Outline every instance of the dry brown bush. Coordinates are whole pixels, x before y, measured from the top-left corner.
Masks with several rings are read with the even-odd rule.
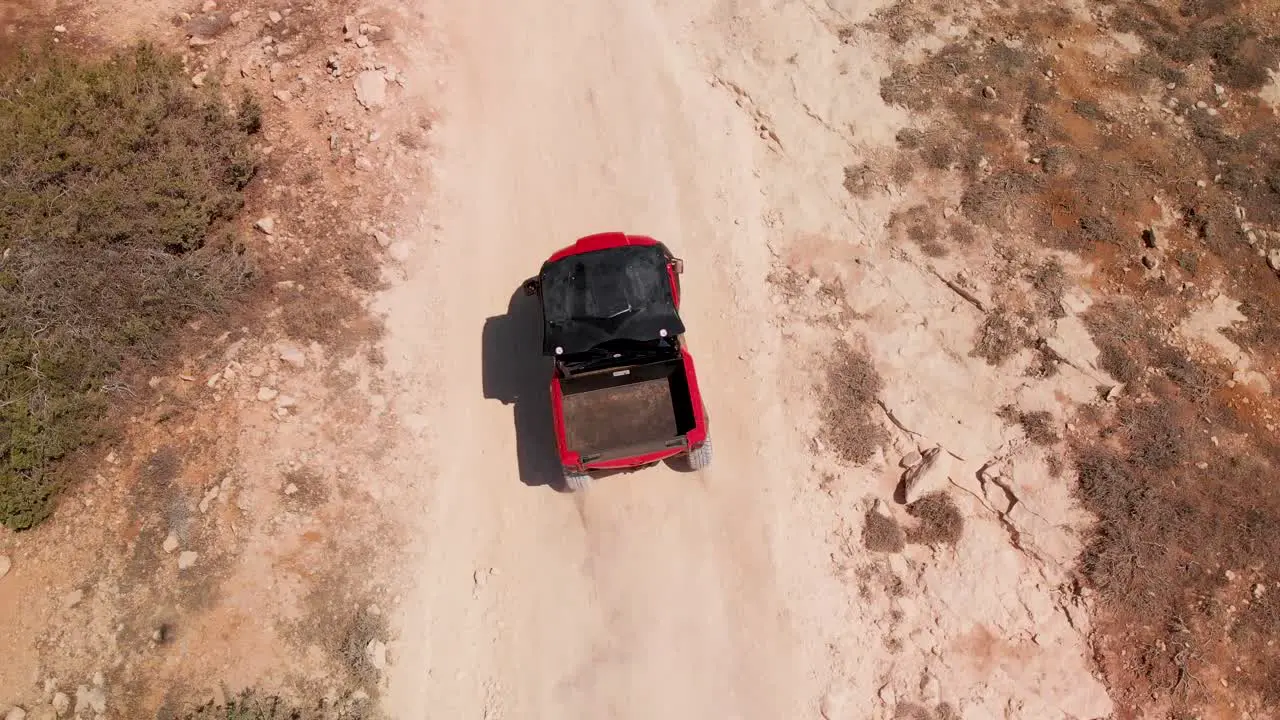
[[[1050,446],[1059,442],[1060,438],[1057,432],[1052,414],[1046,411],[1036,411],[1028,412],[1022,411],[1014,406],[1010,405],[1000,409],[998,415],[1007,422],[1021,426],[1028,440],[1037,445]]]
[[[884,383],[868,356],[840,342],[831,356],[826,372],[821,437],[841,460],[854,464],[862,464],[871,459],[888,438],[888,432],[871,416]]]
[[[865,548],[874,552],[888,552],[892,553],[901,552],[905,546],[905,533],[894,519],[881,514],[870,508],[865,515],[862,539]]]
[[[1027,346],[1033,340],[1027,319],[1004,308],[996,308],[987,314],[978,329],[972,352],[973,356],[982,358],[991,365],[998,366]]]
[[[962,536],[964,525],[963,517],[951,497],[944,491],[938,491],[924,496],[915,502],[907,506],[908,513],[919,521],[916,526],[906,530],[906,538],[908,542],[935,547],[941,545],[956,545]]]

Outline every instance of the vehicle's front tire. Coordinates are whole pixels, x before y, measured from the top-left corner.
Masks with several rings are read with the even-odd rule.
[[[689,452],[687,458],[688,465],[691,470],[696,471],[709,467],[712,461],[712,442],[709,436],[701,446]]]
[[[565,488],[571,492],[579,492],[587,489],[590,485],[592,479],[590,475],[584,473],[566,472],[564,476],[564,482]]]

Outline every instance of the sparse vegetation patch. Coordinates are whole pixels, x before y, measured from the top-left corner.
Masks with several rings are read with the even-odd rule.
[[[246,690],[237,696],[222,703],[211,702],[193,709],[182,716],[182,720],[370,720],[377,716],[367,695],[354,694],[342,699],[335,698],[300,704],[292,703],[279,696],[254,690]]]
[[[215,311],[250,282],[249,260],[229,241],[210,236],[241,208],[242,192],[257,170],[248,137],[260,126],[260,108],[248,97],[232,110],[218,97],[193,90],[176,60],[144,45],[104,61],[81,61],[55,52],[26,56],[0,72],[0,237],[0,522],[13,529],[30,528],[48,515],[61,481],[56,464],[96,436],[97,424],[114,393],[129,393],[118,374],[127,359],[154,360],[164,355],[176,329],[198,314]]]

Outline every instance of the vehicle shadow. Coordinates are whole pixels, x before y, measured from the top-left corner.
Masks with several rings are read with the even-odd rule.
[[[482,334],[482,382],[484,398],[512,406],[517,444],[517,460],[521,481],[527,486],[547,486],[562,491],[563,477],[555,439],[550,401],[550,384],[553,368],[552,360],[541,353],[542,334],[542,318],[537,299],[525,295],[520,287],[510,298],[507,314],[486,319]]]

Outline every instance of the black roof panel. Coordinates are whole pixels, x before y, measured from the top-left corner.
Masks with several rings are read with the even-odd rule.
[[[603,343],[618,340],[642,342],[658,340],[665,329],[667,336],[673,337],[685,331],[674,304],[666,254],[659,245],[628,245],[569,256],[544,264],[541,274],[541,293],[546,324],[544,351],[553,355],[558,347],[566,356],[585,352]]]

